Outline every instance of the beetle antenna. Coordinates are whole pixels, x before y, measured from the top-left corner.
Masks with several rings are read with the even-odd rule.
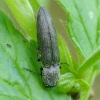
[[[71,66],[67,63],[59,63],[62,64],[68,64],[66,65]]]
[[[33,71],[27,68],[22,67],[24,68],[24,69],[32,73],[34,73],[40,75],[41,75],[41,74],[37,72],[33,72]]]

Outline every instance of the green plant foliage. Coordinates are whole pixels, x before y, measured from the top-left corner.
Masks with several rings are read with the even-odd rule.
[[[0,58],[1,56],[0,63],[0,87],[0,99],[3,100],[41,100],[70,100],[70,96],[69,98],[66,94],[60,94],[56,88],[57,87],[51,88],[46,88],[42,85],[41,81],[41,77],[39,74],[31,73],[23,68],[27,68],[30,69],[35,72],[40,73],[40,64],[36,59],[36,49],[37,45],[35,41],[30,41],[30,42],[25,39],[18,30],[15,29],[13,25],[9,19],[4,13],[0,11]]]
[[[18,23],[23,30],[23,31],[29,35],[35,40],[36,40],[36,33],[35,35],[36,31],[36,27],[35,29],[36,24],[35,19],[34,10],[32,8],[31,3],[30,5],[29,1],[25,0],[5,0],[5,1],[12,12]],[[37,4],[38,4],[36,1],[36,4],[37,6],[34,7],[35,11],[38,5]],[[34,2],[35,4],[35,1]]]
[[[87,99],[89,95],[90,86],[92,86],[93,81],[96,76],[98,70],[100,70],[100,61],[99,63],[100,48],[99,43],[100,45],[100,34],[99,36],[100,30],[100,13],[99,15],[100,9],[100,1],[98,0],[65,0],[57,0],[57,1],[65,11],[68,16],[68,21],[67,19],[66,24],[68,31],[69,32],[67,32],[75,45],[76,49],[77,50],[79,59],[83,56],[85,60],[84,60],[82,64],[78,66],[74,59],[71,55],[68,49],[64,40],[58,35],[58,42],[60,51],[61,61],[61,62],[65,62],[69,64],[67,65],[62,65],[61,73],[64,74],[60,78],[58,82],[58,88],[57,87],[51,88],[46,88],[42,86],[40,75],[34,74],[29,72],[22,67],[24,67],[40,73],[40,68],[41,64],[36,61],[36,51],[37,45],[36,41],[32,41],[30,42],[25,39],[19,32],[20,31],[16,30],[10,21],[5,15],[5,14],[1,12],[0,15],[0,30],[1,28],[0,35],[0,44],[1,50],[0,48],[1,63],[0,82],[1,86],[2,86],[0,91],[1,95],[0,94],[0,99],[6,100],[13,99],[24,100],[41,100],[39,99],[48,100],[71,100],[70,96],[67,96],[66,92],[73,93],[80,92],[80,96],[79,100],[87,100]],[[35,16],[40,4],[39,0],[5,0],[5,1],[12,12],[19,25],[24,31],[26,33],[31,36],[34,40],[36,40],[36,28],[35,24],[36,24]],[[58,89],[64,93],[64,94],[58,92]],[[30,48],[34,48],[33,50]]]
[[[72,93],[76,93],[80,91],[80,90],[84,91],[88,89],[90,89],[90,87],[89,83],[88,83],[82,79],[76,79],[74,75],[72,73],[68,72],[65,74],[61,75],[58,81],[58,85],[57,85],[60,92],[65,93],[69,93],[67,92]]]
[[[99,49],[100,47],[98,47],[100,43],[100,38],[99,34],[100,26],[100,13],[99,15],[100,9],[100,1],[98,0],[80,0],[57,0],[59,3],[63,8],[68,16],[67,25],[68,29],[68,33],[73,42],[76,46],[77,52],[82,52],[80,53],[84,56],[85,60],[76,70],[77,75],[74,75],[79,78],[84,79],[84,81],[81,81],[81,86],[83,83],[90,84],[92,86],[93,81],[96,76],[96,71],[100,70],[100,62],[98,62],[100,57],[99,58],[100,49]],[[79,100],[87,100],[89,92],[89,88],[88,88],[84,91],[82,91],[81,95]]]
[[[75,81],[75,76],[71,73],[67,73],[62,75],[61,75],[58,81],[58,86],[57,84],[59,91],[60,91],[64,93],[65,93],[69,92],[72,87],[73,87],[75,83],[74,79]]]
[[[75,0],[77,1],[72,0],[68,1],[69,0],[58,0],[62,5],[64,9],[67,13],[68,15],[68,20],[67,25],[68,23],[69,33],[71,38],[77,46],[81,51],[84,56],[84,57],[88,57],[93,51],[94,50],[95,50],[99,43],[98,44],[99,37],[100,39],[99,35],[97,38],[98,29],[97,28],[98,22],[98,18],[99,14],[98,13],[98,9],[96,5],[96,2],[98,1],[92,0],[93,1],[89,0],[88,1],[86,0],[79,0],[81,1]]]

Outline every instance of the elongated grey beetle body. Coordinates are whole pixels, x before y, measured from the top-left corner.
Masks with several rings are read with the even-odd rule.
[[[58,79],[60,75],[60,64],[59,66],[60,58],[58,46],[56,32],[53,24],[52,19],[49,13],[44,7],[40,7],[38,12],[37,15],[37,33],[38,49],[41,56],[41,60],[43,65],[41,72],[41,75],[44,86],[49,87],[55,86],[57,83]]]

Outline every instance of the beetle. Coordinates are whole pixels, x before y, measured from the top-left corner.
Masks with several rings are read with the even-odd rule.
[[[44,85],[44,86],[48,87],[52,87],[56,85],[60,75],[60,63],[59,65],[60,60],[59,47],[58,49],[57,37],[55,28],[51,17],[49,13],[46,9],[45,7],[40,7],[37,14],[37,18],[36,21],[37,19],[36,25],[37,31],[37,35],[38,49],[40,56],[41,54],[40,58],[42,62],[43,66],[41,69],[41,73],[42,81]]]

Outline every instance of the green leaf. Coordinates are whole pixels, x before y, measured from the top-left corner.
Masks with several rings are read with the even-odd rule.
[[[30,3],[35,13],[37,13],[37,11],[39,7],[40,6],[38,1],[36,0],[29,0]]]
[[[17,21],[20,26],[24,31],[25,33],[29,35],[35,40],[36,40],[36,27],[35,29],[36,24],[34,12],[34,10],[33,10],[31,5],[29,1],[27,0],[5,0],[5,1],[12,12]],[[36,5],[34,9],[36,10]]]
[[[71,73],[68,73],[61,75],[58,81],[58,82],[57,86],[59,91],[63,93],[65,93],[69,92],[72,87],[74,86],[75,82],[75,76]]]
[[[81,79],[77,79],[79,80],[75,80],[80,84],[81,87],[81,90],[86,91],[84,90],[90,89],[90,84],[83,80]]]
[[[65,41],[64,40],[61,36],[58,35],[58,42],[60,54],[60,62],[62,63],[61,66],[61,73],[65,74],[63,73],[67,72],[71,72],[71,70],[74,74],[75,72],[75,70],[73,66],[73,62],[72,57],[69,51],[67,46],[66,45]],[[66,64],[63,64],[64,63]]]
[[[78,93],[79,92],[81,87],[79,83],[77,81],[69,92],[70,93]]]
[[[77,75],[77,77],[79,77],[83,78],[83,76],[87,76],[83,79],[86,80],[91,86],[94,80],[95,75],[96,76],[95,70],[100,70],[100,62],[97,63],[98,60],[99,62],[99,47],[98,47],[100,44],[100,1],[98,0],[65,0],[57,0],[61,5],[67,14],[68,16],[67,24],[69,36],[70,36],[73,42],[76,46],[77,52],[81,52],[85,59],[85,63],[84,61],[79,67],[77,71],[76,69]],[[87,90],[83,92],[82,93],[79,100],[87,100],[89,93],[89,89],[85,89]]]
[[[34,41],[33,40],[29,42],[23,37],[19,31],[15,29],[13,25],[9,19],[3,12],[0,12],[0,58],[1,56],[0,63],[0,99],[3,100],[67,100],[71,100],[71,98],[65,94],[63,94],[59,93],[56,87],[50,88],[45,88],[42,84],[41,80],[41,76],[39,74],[31,73],[23,68],[27,68],[33,71],[34,72],[40,73],[40,63],[36,61],[36,51],[37,43]]]
[[[72,0],[58,0],[63,7],[66,12],[67,12],[68,16],[68,22],[69,34],[74,43],[77,47],[78,48],[79,48],[84,56],[84,57],[88,57],[98,45],[99,43],[98,41],[100,38],[98,35],[98,24],[99,26],[98,21],[99,13],[97,7],[97,2],[98,2],[98,7],[100,3],[98,1],[93,0],[92,1],[90,0],[86,1],[88,0],[79,0],[81,1],[75,0],[76,1]]]

